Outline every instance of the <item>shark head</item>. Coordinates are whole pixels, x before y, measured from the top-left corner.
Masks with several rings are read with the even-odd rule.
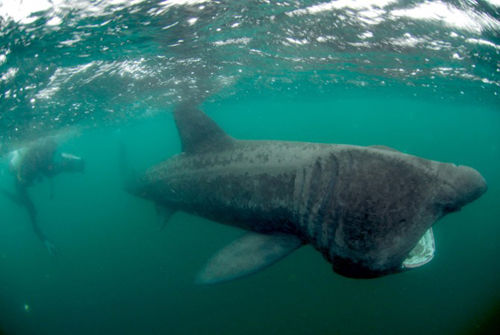
[[[350,245],[347,250],[336,255],[332,260],[334,271],[347,277],[360,278],[372,278],[394,273],[406,271],[424,265],[432,260],[435,252],[435,242],[432,227],[437,221],[448,214],[458,211],[464,206],[479,198],[487,189],[486,182],[479,172],[470,167],[425,160],[414,156],[409,156],[408,160],[419,170],[426,170],[426,183],[417,178],[418,184],[410,184],[408,190],[416,190],[417,197],[408,201],[401,200],[401,194],[395,195],[400,199],[392,198],[386,194],[389,205],[399,201],[401,212],[401,217],[394,216],[398,222],[388,222],[381,220],[369,227],[364,226],[361,235],[358,228],[355,232],[349,231],[347,227],[341,233],[343,241],[355,241],[354,248]],[[397,181],[397,174],[390,176]],[[353,238],[356,233],[358,238]]]
[[[456,166],[455,164],[439,163],[437,171],[438,181],[441,185],[433,202],[433,208],[436,213],[436,217],[440,218],[450,213],[458,211],[464,206],[477,199],[486,192],[487,188],[486,182],[479,172],[472,168],[465,166]],[[435,250],[435,242],[431,226],[419,240],[402,264],[402,269],[412,269],[423,265],[432,260]]]

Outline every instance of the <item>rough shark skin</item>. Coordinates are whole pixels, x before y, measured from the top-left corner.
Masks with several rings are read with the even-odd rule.
[[[172,210],[182,210],[221,223],[239,227],[249,231],[265,234],[283,233],[299,238],[303,244],[311,244],[332,264],[335,272],[348,277],[369,278],[404,271],[403,262],[427,230],[444,215],[457,210],[481,196],[487,189],[485,181],[477,171],[468,167],[428,160],[379,146],[368,147],[345,145],[276,141],[246,141],[231,138],[203,113],[194,107],[181,106],[174,113],[181,138],[184,152],[149,169],[143,176],[128,184],[128,191]]]

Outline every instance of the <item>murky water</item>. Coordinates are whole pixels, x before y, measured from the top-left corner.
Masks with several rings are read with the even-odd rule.
[[[0,2],[0,153],[0,188],[12,190],[14,177],[9,173],[7,153],[41,137],[53,134],[60,142],[60,150],[86,158],[86,174],[63,174],[54,178],[54,199],[49,199],[50,185],[46,179],[28,190],[38,211],[40,225],[60,252],[52,258],[32,230],[26,210],[0,197],[0,330],[7,334],[330,334],[448,334],[493,333],[500,306],[499,219],[500,177],[500,9],[498,1],[407,1],[385,0],[361,1],[118,1],[23,1]],[[242,233],[238,230],[183,213],[176,213],[163,231],[153,205],[124,193],[119,177],[118,156],[120,143],[126,143],[133,166],[140,171],[181,151],[171,111],[180,101],[193,98],[228,134],[241,139],[270,139],[365,145],[380,144],[430,159],[472,166],[483,174],[490,188],[482,198],[440,221],[434,228],[437,251],[433,262],[407,273],[370,280],[347,279],[336,274],[312,247],[304,247],[269,269],[247,278],[216,286],[195,286],[193,278],[210,256]]]

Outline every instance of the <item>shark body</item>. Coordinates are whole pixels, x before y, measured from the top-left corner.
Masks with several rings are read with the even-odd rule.
[[[200,283],[215,283],[245,276],[267,267],[305,244],[312,244],[333,266],[333,270],[341,275],[358,278],[371,278],[399,272],[425,264],[432,259],[434,252],[433,224],[445,215],[458,210],[484,193],[487,187],[483,177],[475,170],[468,167],[428,160],[381,146],[364,147],[360,146],[280,141],[254,141],[238,140],[229,136],[201,111],[192,106],[180,106],[174,113],[182,144],[183,152],[151,168],[141,177],[128,184],[127,188],[132,194],[151,200],[169,216],[179,209],[221,223],[239,227],[249,232],[221,250],[207,264],[197,277]]]

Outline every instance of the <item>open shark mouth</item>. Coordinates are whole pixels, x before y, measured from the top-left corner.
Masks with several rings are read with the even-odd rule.
[[[419,267],[429,262],[433,259],[435,251],[435,243],[432,228],[429,228],[421,238],[416,245],[410,252],[407,257],[402,264],[403,268],[409,269]]]

